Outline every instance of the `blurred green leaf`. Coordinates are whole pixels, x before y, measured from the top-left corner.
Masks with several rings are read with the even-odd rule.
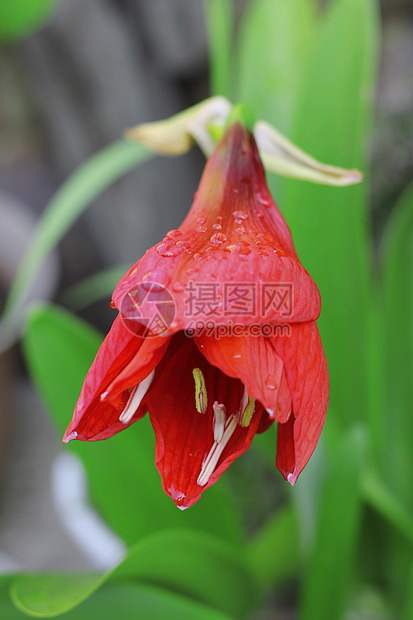
[[[204,0],[204,5],[208,29],[210,68],[211,95],[222,95],[232,100],[232,55],[233,15],[234,9],[233,4],[233,0]]]
[[[79,606],[64,614],[67,620],[112,620],[116,618],[123,620],[136,620],[136,618],[147,618],[151,620],[232,620],[229,616],[219,611],[165,590],[144,584],[119,583],[106,585],[80,604]],[[7,620],[27,618],[27,614],[37,617],[52,617],[60,614],[46,611],[45,607],[38,599],[35,591],[31,590],[30,586],[21,593],[21,599],[15,598],[16,605],[25,612],[25,616],[15,608],[16,615],[7,616]],[[53,591],[47,591],[52,595]]]
[[[77,170],[62,186],[49,203],[39,221],[30,245],[23,259],[16,277],[9,293],[1,323],[2,337],[6,344],[11,340],[33,279],[46,256],[62,238],[69,228],[99,194],[116,180],[127,172],[151,158],[153,154],[146,149],[142,144],[120,140],[97,153]]]
[[[318,30],[318,23],[315,0],[253,0],[245,12],[241,21],[238,42],[238,80],[237,99],[249,105],[253,110],[256,118],[266,120],[284,133],[288,133],[291,120],[299,100],[301,84],[310,60],[312,51]]]
[[[408,581],[406,591],[406,595],[403,609],[402,613],[401,620],[411,620],[413,617],[413,564],[412,562],[409,572],[408,577]]]
[[[409,509],[413,511],[413,502],[410,473],[413,469],[413,421],[412,414],[413,392],[413,183],[393,210],[393,214],[385,231],[381,251],[384,302],[385,306],[386,380],[387,393],[386,404],[387,420],[385,449],[382,454],[382,470],[388,484]],[[388,457],[391,453],[391,467],[388,466]]]
[[[110,583],[118,584],[133,580],[162,587],[164,591],[175,591],[189,598],[239,618],[244,617],[253,606],[257,595],[256,588],[244,556],[234,548],[220,540],[203,533],[187,530],[165,530],[143,540],[129,551],[124,560],[114,570],[102,575],[78,574],[38,574],[18,575],[13,581],[11,589],[13,600],[19,608],[33,615],[57,615],[70,610],[92,595],[105,584]]]
[[[21,612],[13,605],[9,594],[10,586],[15,576],[14,574],[0,575],[0,618],[6,620],[27,620],[27,616]]]
[[[62,304],[69,307],[73,310],[78,311],[106,297],[110,297],[118,282],[125,273],[129,269],[130,265],[119,265],[102,271],[84,279],[64,291],[60,298]]]
[[[95,442],[72,441],[67,447],[81,458],[87,471],[93,500],[111,527],[129,544],[150,533],[165,527],[193,527],[216,533],[226,539],[240,544],[243,538],[238,516],[229,493],[223,480],[209,490],[199,503],[183,513],[176,508],[171,499],[164,494],[159,476],[154,464],[155,440],[149,417],[145,416],[141,421],[108,440]],[[102,339],[98,334],[85,323],[67,312],[53,306],[37,306],[29,315],[23,339],[24,352],[29,370],[52,415],[58,431],[62,435],[71,418],[83,381]]]
[[[299,531],[297,515],[294,506],[286,505],[273,515],[250,543],[250,555],[251,563],[257,581],[263,589],[276,586],[292,576],[299,566]]]
[[[366,328],[371,301],[370,292],[370,240],[366,230],[367,208],[367,183],[347,188],[332,188],[284,179],[279,181],[282,208],[292,232],[298,255],[320,289],[322,300],[322,312],[319,324],[329,366],[331,404],[342,424],[351,423],[366,414],[366,369],[367,365]],[[349,168],[357,167],[366,173],[367,143],[371,122],[377,51],[377,5],[375,0],[333,0],[327,7],[314,54],[307,70],[289,137],[303,149],[321,161]]]
[[[405,507],[383,483],[374,472],[368,471],[364,473],[362,480],[362,486],[363,498],[400,533],[404,536],[406,540],[413,546],[413,518],[406,509]]]
[[[29,34],[41,26],[47,19],[50,15],[56,3],[56,0],[0,0],[0,40],[5,41],[12,41],[23,37]]]
[[[359,427],[349,429],[343,437],[339,447],[335,454],[330,456],[329,465],[325,481],[322,487],[317,517],[315,538],[304,576],[300,620],[338,620],[342,618],[349,599],[349,589],[353,572],[353,564],[361,515],[360,482],[366,448],[365,434]]]

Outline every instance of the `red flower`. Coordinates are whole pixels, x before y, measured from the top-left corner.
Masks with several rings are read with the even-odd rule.
[[[169,232],[161,243],[151,249],[128,271],[115,290],[112,300],[120,312],[89,371],[64,441],[105,439],[122,430],[149,412],[156,437],[156,463],[166,492],[181,509],[194,504],[208,486],[212,485],[236,458],[248,449],[255,434],[267,429],[274,421],[278,421],[276,466],[293,485],[315,449],[324,422],[328,401],[328,378],[326,361],[316,323],[320,310],[320,297],[317,287],[297,258],[289,230],[267,188],[264,171],[252,133],[239,122],[233,122],[208,161],[190,212],[180,228]],[[193,338],[187,335],[188,328],[193,330]]]

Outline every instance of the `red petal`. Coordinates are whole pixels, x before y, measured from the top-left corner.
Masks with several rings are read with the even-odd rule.
[[[130,422],[125,424],[119,421],[119,417],[129,398],[128,388],[134,387],[140,380],[148,375],[158,362],[165,349],[159,347],[165,345],[165,339],[152,339],[160,342],[148,342],[132,334],[129,330],[125,328],[119,314],[115,320],[110,331],[102,344],[86,377],[71,421],[62,440],[66,442],[72,439],[89,440],[96,440],[105,439],[119,432],[144,415],[146,410],[143,406],[137,411]],[[117,391],[110,402],[101,400],[102,394],[108,390],[110,384],[116,385]],[[131,376],[129,384],[123,377]],[[153,349],[157,343],[158,351]],[[139,364],[140,354],[142,350],[142,357]]]
[[[236,337],[236,336],[217,338],[204,336],[194,338],[197,345],[211,364],[217,367],[228,376],[238,378],[246,387],[249,395],[259,401],[267,410],[272,418],[285,423],[291,414],[291,398],[286,379],[283,362],[274,350],[271,340],[263,336]]]
[[[206,484],[200,487],[197,482],[205,459],[210,452],[214,442],[213,433],[213,405],[215,401],[225,405],[228,416],[236,412],[240,405],[244,388],[238,380],[228,378],[216,368],[209,364],[199,351],[192,340],[179,333],[173,337],[167,352],[157,368],[154,381],[147,396],[147,402],[151,419],[156,435],[156,465],[161,476],[164,490],[175,502],[181,508],[189,507],[199,499],[203,491],[217,481],[220,476],[236,458],[248,449],[259,424],[263,408],[257,406],[250,425],[246,428],[237,424],[233,433]],[[199,368],[204,375],[208,399],[206,414],[199,413],[196,408],[194,379],[192,372],[194,368]]]
[[[195,200],[189,213],[179,230],[168,233],[164,240],[149,250],[120,281],[112,298],[121,311],[126,295],[144,282],[155,282],[168,290],[176,304],[175,319],[170,328],[170,334],[190,327],[194,320],[212,320],[216,323],[236,322],[245,325],[252,323],[284,323],[309,321],[318,318],[321,305],[317,287],[297,258],[288,227],[270,195],[253,135],[236,123],[226,133],[207,163]],[[226,302],[226,285],[255,286],[256,306],[246,313],[233,305],[228,309]],[[213,313],[207,303],[203,310],[188,301],[192,284],[217,287],[213,296]],[[289,291],[291,303],[263,305],[264,285],[284,285]]]
[[[272,339],[275,350],[284,363],[287,381],[291,394],[292,400],[293,414],[287,423],[278,425],[276,466],[290,483],[294,484],[315,449],[323,426],[328,405],[329,380],[326,360],[317,326],[315,322],[291,325],[291,336],[287,338],[276,338]]]

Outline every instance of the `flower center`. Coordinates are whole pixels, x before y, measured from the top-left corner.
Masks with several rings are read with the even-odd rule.
[[[213,426],[214,442],[202,465],[201,471],[197,480],[198,486],[205,486],[208,482],[210,477],[215,469],[220,457],[233,434],[238,424],[244,428],[248,427],[251,422],[255,409],[255,400],[249,396],[245,387],[238,411],[227,418],[225,406],[215,401],[213,405],[214,416],[213,419]]]

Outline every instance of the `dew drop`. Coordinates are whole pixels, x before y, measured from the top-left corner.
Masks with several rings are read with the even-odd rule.
[[[267,197],[263,195],[264,194],[258,192],[256,195],[256,198],[258,202],[267,207],[267,208],[271,206],[271,200]]]
[[[220,244],[226,241],[227,239],[224,233],[217,233],[213,235],[212,235],[210,239],[211,242],[216,244]]]
[[[116,309],[116,305],[114,301],[112,299],[110,302],[110,307],[114,309],[115,307]]]
[[[182,232],[178,230],[174,229],[171,229],[166,235],[167,238],[174,238],[178,237],[182,235]]]
[[[204,224],[205,222],[205,218],[198,218],[197,221],[198,224]]]
[[[162,243],[156,247],[155,250],[158,254],[164,257],[171,257],[176,256],[182,252],[183,248],[172,243]]]
[[[186,270],[186,273],[189,275],[196,275],[199,271],[199,269],[195,267],[191,267]]]
[[[194,254],[193,258],[195,261],[199,261],[203,258],[201,253],[197,253],[195,254]]]
[[[264,217],[263,213],[261,212],[263,211],[261,211],[257,209],[256,211],[255,209],[255,213],[257,217],[262,218]]]
[[[243,235],[245,232],[245,228],[241,227],[240,227],[236,229],[236,233],[240,235]]]
[[[239,210],[238,211],[234,211],[232,214],[235,218],[239,219],[244,220],[248,219],[248,215],[245,211]]]
[[[266,388],[272,391],[274,391],[276,390],[278,386],[276,382],[272,383],[268,381],[265,384]]]
[[[241,354],[234,354],[233,357],[233,359],[240,359],[242,357]]]
[[[217,220],[221,220],[224,218],[221,216],[217,216]]]
[[[202,233],[207,232],[207,228],[204,226],[199,226],[196,230],[196,232]]]
[[[214,224],[213,227],[214,230],[220,230],[222,229],[222,225],[220,224]]]

